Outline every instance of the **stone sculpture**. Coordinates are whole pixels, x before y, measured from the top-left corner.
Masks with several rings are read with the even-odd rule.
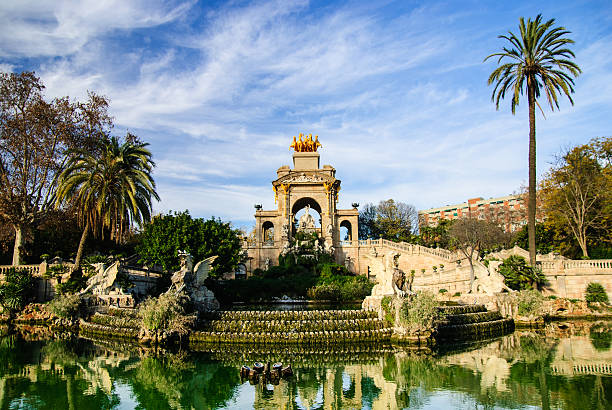
[[[310,208],[310,205],[307,205],[305,209],[305,214],[300,217],[299,222],[299,229],[300,231],[311,232],[315,230],[315,221],[312,215],[311,216],[309,212]]]
[[[312,138],[312,133],[306,136],[302,133],[300,133],[297,140],[294,135],[290,148],[292,148],[297,152],[316,152],[318,148],[322,146],[318,139],[318,136],[315,136],[315,139]]]
[[[118,281],[122,275],[129,275],[124,272],[119,261],[116,261],[106,268],[103,263],[95,264],[96,273],[88,279],[86,287],[78,294],[81,295],[90,292],[105,304],[110,304],[122,307],[133,307],[135,304],[135,299],[131,292],[121,286]]]
[[[209,274],[212,264],[218,256],[212,256],[197,263],[194,268],[192,256],[188,253],[183,251],[179,251],[180,269],[173,274],[171,278],[172,284],[168,291],[177,293],[182,292],[188,297],[198,311],[205,311],[216,310],[221,306],[211,290],[207,288],[204,283]]]

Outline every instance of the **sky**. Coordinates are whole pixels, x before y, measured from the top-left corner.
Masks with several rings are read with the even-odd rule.
[[[518,30],[519,17],[534,17],[539,13],[571,31],[576,61],[584,73],[576,79],[573,107],[565,98],[554,113],[542,103],[544,114],[537,112],[537,171],[541,177],[562,150],[600,136],[611,136],[612,94],[612,3],[608,1],[341,1],[188,1],[130,0],[31,1],[0,1],[0,71],[8,72],[35,71],[46,86],[46,97],[66,96],[85,101],[88,89],[108,97],[117,135],[130,131],[149,143],[156,166],[154,174],[161,200],[153,206],[156,212],[189,210],[192,216],[208,218],[214,215],[245,229],[254,224],[254,204],[262,204],[265,209],[275,209],[272,182],[280,165],[292,165],[291,139],[300,132],[319,136],[321,163],[333,165],[342,184],[338,208],[350,208],[350,203],[374,203],[391,198],[423,209],[463,202],[469,198],[502,196],[521,191],[527,180],[528,121],[526,99],[512,116],[509,98],[496,110],[486,80],[497,64],[483,59],[506,45],[496,36]]]

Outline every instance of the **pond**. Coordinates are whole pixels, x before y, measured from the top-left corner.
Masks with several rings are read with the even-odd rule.
[[[575,322],[570,324],[552,323],[537,331],[517,331],[505,337],[470,345],[456,346],[442,353],[426,354],[390,346],[362,345],[316,349],[284,349],[276,352],[269,347],[212,346],[204,351],[154,352],[131,346],[75,338],[44,340],[46,331],[35,328],[25,328],[0,338],[0,408],[86,409],[90,408],[143,409],[210,409],[279,408],[298,409],[375,408],[579,408],[612,409],[612,322]],[[291,362],[295,374],[276,383],[254,383],[240,378],[239,368],[256,360]]]

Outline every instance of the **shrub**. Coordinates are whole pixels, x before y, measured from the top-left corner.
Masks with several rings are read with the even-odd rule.
[[[87,278],[82,275],[77,274],[76,276],[71,276],[66,282],[62,283],[58,283],[56,286],[56,292],[62,295],[68,294],[72,294],[77,293],[86,287],[87,283]]]
[[[321,284],[323,285],[318,285],[311,288],[307,290],[307,295],[310,299],[317,300],[326,300],[337,301],[340,297],[340,287],[336,284]]]
[[[608,303],[609,301],[608,296],[606,292],[604,287],[599,283],[595,282],[592,282],[587,285],[585,296],[585,300],[590,303],[593,302],[599,302]]]
[[[30,273],[25,269],[20,269],[13,267],[5,271],[4,283],[0,285],[0,306],[9,312],[14,312],[22,310],[25,305],[34,297],[34,280]]]
[[[438,293],[443,294],[449,292],[447,291],[449,290],[442,288],[438,290]]]
[[[384,296],[381,301],[381,307],[384,313],[384,321],[387,326],[393,326],[395,322],[395,313],[393,303],[393,298],[389,296]]]
[[[461,296],[461,292],[457,292],[453,294],[453,297],[459,297]]]
[[[188,329],[188,323],[183,306],[183,301],[184,295],[173,293],[165,293],[156,298],[149,298],[140,304],[138,311],[138,315],[142,322],[141,327],[149,331],[155,331],[164,330],[181,334],[187,333]]]
[[[504,283],[510,288],[514,290],[520,290],[529,289],[536,285],[539,289],[545,285],[545,278],[535,269],[527,264],[527,263],[524,257],[513,255],[506,259],[505,259],[498,269],[499,273],[504,276]]]
[[[60,265],[52,265],[48,267],[46,272],[43,274],[43,278],[48,279],[58,277],[68,272],[68,269],[66,265],[58,264]]]
[[[518,310],[518,314],[521,316],[537,316],[541,315],[542,311],[541,311],[544,299],[546,299],[536,290],[531,289],[529,290],[524,290],[516,293],[516,299]]]
[[[404,300],[400,309],[400,316],[405,325],[409,328],[410,331],[428,330],[432,328],[434,320],[438,319],[439,315],[438,304],[433,294],[429,292],[418,291],[415,295],[405,299]]]
[[[76,318],[78,315],[81,302],[81,296],[74,294],[67,294],[63,295],[56,295],[56,297],[46,305],[48,311],[61,318],[67,319]]]

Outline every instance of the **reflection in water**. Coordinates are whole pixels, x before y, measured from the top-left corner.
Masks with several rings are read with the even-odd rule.
[[[612,402],[612,351],[610,347],[611,330],[610,322],[569,324],[553,323],[540,332],[519,332],[491,341],[463,347],[437,356],[420,355],[386,346],[356,346],[330,351],[260,351],[219,348],[217,352],[163,353],[152,355],[133,347],[103,347],[93,342],[80,339],[48,341],[27,341],[19,334],[0,337],[0,408],[147,408],[290,408],[318,409],[343,408],[457,408],[490,407],[513,408],[528,405],[546,408],[610,408]],[[282,360],[293,364],[295,374],[293,378],[270,384],[254,383],[239,378],[238,366],[255,360]]]

